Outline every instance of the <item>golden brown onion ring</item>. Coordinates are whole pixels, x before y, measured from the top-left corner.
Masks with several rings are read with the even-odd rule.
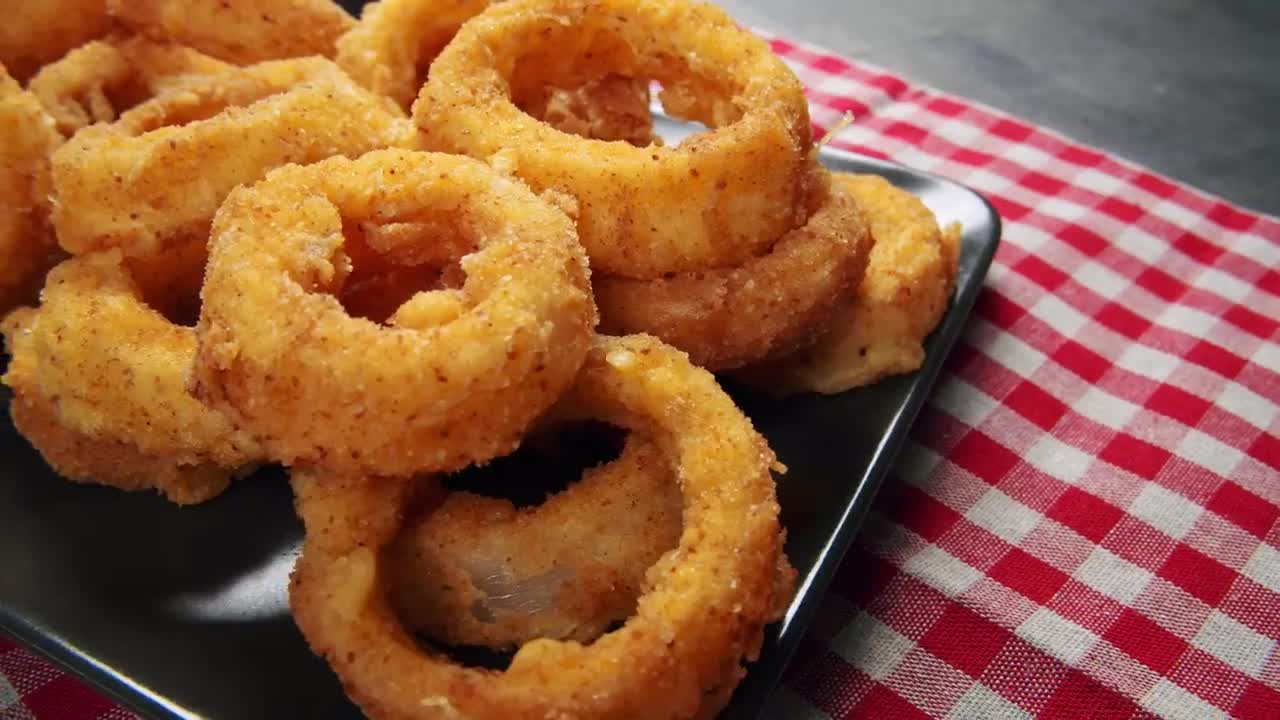
[[[5,3],[3,21],[0,21],[0,61],[17,80],[25,82],[44,65],[55,60],[74,48],[106,34],[111,28],[104,0],[20,0]]]
[[[591,642],[613,624],[634,614],[647,569],[677,544],[682,528],[681,501],[675,476],[660,448],[650,438],[631,432],[618,459],[586,471],[580,480],[536,506],[516,509],[510,501],[463,492],[450,493],[440,504],[407,521],[390,551],[392,600],[406,626],[439,642],[457,646],[511,647],[539,637]]]
[[[174,323],[166,316],[198,293],[198,276],[181,289],[167,283],[141,288],[133,276],[147,277],[165,269],[157,267],[131,269],[117,250],[65,260],[50,273],[37,310],[19,310],[5,328],[13,359],[3,381],[15,391],[15,419],[19,429],[62,475],[132,490],[155,488],[179,503],[198,502],[219,493],[236,474],[262,459],[261,451],[250,437],[236,429],[226,417],[203,406],[187,393],[186,386],[196,351],[195,329]]]
[[[458,156],[389,150],[274,171],[262,183],[232,192],[216,217],[203,295],[196,391],[257,434],[273,456],[288,464],[309,462],[340,470],[402,474],[453,470],[510,452],[531,423],[569,383],[588,348],[595,317],[585,258],[569,218],[523,186],[479,162]],[[361,223],[407,223],[435,230],[431,233],[375,233],[377,255],[434,273],[442,261],[460,261],[466,277],[461,287],[416,293],[389,317],[387,327],[348,314],[336,297],[353,270],[342,227]]]
[[[541,639],[524,644],[503,673],[467,668],[419,649],[398,619],[387,597],[385,552],[399,530],[412,490],[404,481],[296,471],[292,480],[307,533],[289,595],[295,619],[314,651],[330,662],[349,694],[371,718],[458,718],[517,720],[556,717],[642,717],[650,719],[712,717],[744,674],[742,662],[757,657],[765,624],[779,606],[777,572],[783,545],[771,469],[775,459],[767,444],[708,373],[690,364],[687,357],[653,338],[599,338],[565,401],[585,414],[651,435],[667,456],[680,482],[685,528],[677,548],[665,554],[647,573],[647,587],[635,614],[621,628],[587,644]]]
[[[832,186],[829,174],[821,170],[812,176],[809,193],[813,210],[805,226],[784,235],[770,251],[738,267],[677,274],[666,279],[642,280],[596,275],[593,282],[601,315],[601,332],[613,334],[648,332],[689,353],[695,363],[715,371],[735,368],[803,346],[831,321],[832,316],[863,275],[872,241],[856,202],[846,193]]]
[[[121,113],[162,92],[178,85],[188,76],[212,75],[231,71],[233,66],[184,47],[157,43],[141,38],[94,41],[73,50],[61,59],[44,67],[30,80],[28,88],[40,101],[58,124],[59,132],[68,137],[90,124],[115,121]]]
[[[0,316],[34,296],[46,271],[54,263],[56,247],[48,221],[51,184],[50,156],[62,141],[52,120],[34,97],[19,86],[0,64]]]
[[[132,30],[157,40],[172,42],[194,48],[208,55],[239,65],[246,65],[263,61],[317,55],[333,57],[335,39],[355,25],[354,19],[340,6],[330,0],[106,0],[111,15]]]
[[[917,370],[924,361],[923,341],[942,318],[955,286],[959,253],[959,233],[956,227],[940,230],[935,216],[919,199],[878,176],[839,174],[836,181],[861,204],[876,240],[863,281],[824,337],[814,347],[747,372],[745,380],[780,394],[803,392],[837,393],[874,382],[888,376]]]
[[[804,199],[798,189],[812,165],[807,104],[799,80],[764,44],[712,5],[681,0],[511,0],[493,5],[467,23],[437,59],[413,109],[425,147],[487,159],[502,152],[515,173],[537,190],[558,189],[576,197],[580,205],[579,232],[596,271],[647,280],[671,273],[737,265],[768,248],[778,238],[804,221]],[[609,75],[661,82],[665,110],[678,117],[703,123],[713,130],[692,136],[677,147],[638,147],[588,139],[560,131],[523,111],[548,87],[577,88]]]
[[[54,154],[54,183],[59,202],[52,215],[61,247],[74,254],[117,247],[132,256],[144,256],[205,239],[214,213],[231,188],[261,179],[268,170],[285,164],[313,162],[337,154],[355,156],[372,149],[413,142],[411,125],[392,104],[356,86],[329,60],[310,58],[268,62],[227,73],[199,78],[127,111],[116,123],[91,126],[78,133]]]

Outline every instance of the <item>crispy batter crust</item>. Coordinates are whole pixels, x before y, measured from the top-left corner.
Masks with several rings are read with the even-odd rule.
[[[5,3],[3,20],[0,24],[0,61],[17,80],[24,82],[36,73],[41,66],[53,61],[86,42],[105,35],[111,27],[104,0],[21,0]]]
[[[52,216],[61,246],[73,254],[118,247],[131,256],[146,256],[207,238],[212,215],[234,187],[259,180],[271,169],[289,163],[308,163],[335,155],[357,156],[369,150],[413,142],[410,126],[393,104],[356,86],[329,60],[310,58],[267,62],[228,73],[201,77],[149,100],[123,114],[117,122],[87,127],[61,147],[53,159],[54,184],[59,200]]]
[[[60,474],[78,481],[104,484],[127,490],[157,489],[179,504],[201,502],[221,493],[235,476],[262,459],[260,448],[222,416],[189,397],[185,387],[195,354],[194,329],[174,324],[146,302],[118,251],[65,260],[51,272],[38,309],[25,308],[10,315],[3,328],[12,358],[3,381],[16,393],[11,412],[19,430]],[[158,285],[160,305],[176,301],[175,289]],[[184,293],[194,295],[197,287],[188,286]]]
[[[207,464],[192,466],[181,465],[172,458],[144,453],[131,443],[97,437],[74,431],[59,421],[53,408],[38,394],[16,394],[10,406],[10,415],[15,426],[59,476],[74,482],[107,486],[126,491],[158,491],[169,501],[179,505],[199,504],[217,497],[229,487],[234,475],[225,468]]]
[[[452,0],[446,3],[435,0],[382,0],[364,5],[358,24],[337,40],[336,62],[355,80],[376,93],[388,95],[405,109],[409,109],[425,81],[430,64],[454,36],[463,23],[481,12],[490,4],[490,0]]]
[[[106,0],[111,16],[132,30],[157,40],[189,46],[206,54],[239,65],[246,65],[268,60],[317,55],[333,57],[335,40],[355,25],[354,19],[332,0]]]
[[[836,179],[862,205],[875,239],[865,277],[828,331],[812,348],[749,372],[747,380],[781,394],[801,392],[837,393],[878,381],[887,376],[915,371],[924,361],[923,341],[942,318],[955,287],[959,253],[959,228],[939,229],[935,216],[919,199],[878,176],[841,174]]]
[[[53,122],[32,94],[23,90],[0,64],[0,316],[34,296],[46,271],[56,259],[54,236],[48,223],[51,177],[50,156],[62,141]]]
[[[766,254],[753,258],[738,267],[686,273],[648,281],[597,275],[594,283],[601,314],[601,331],[613,334],[648,332],[689,353],[695,363],[712,370],[732,369],[806,345],[828,324],[843,300],[861,280],[873,242],[857,205],[842,189],[832,186],[829,172],[815,169],[810,197],[815,209],[804,226],[783,236]]]

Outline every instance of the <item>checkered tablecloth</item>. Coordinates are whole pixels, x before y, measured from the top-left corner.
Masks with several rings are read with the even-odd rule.
[[[765,710],[768,718],[1177,718],[1280,718],[1280,325],[1280,224],[994,110],[910,83],[888,72],[775,38],[774,45],[809,86],[816,125],[826,128],[851,111],[857,121],[834,144],[958,179],[991,198],[1005,220],[1005,237],[973,317],[897,466],[784,682]],[[0,718],[54,720],[131,717],[22,649],[0,640]]]

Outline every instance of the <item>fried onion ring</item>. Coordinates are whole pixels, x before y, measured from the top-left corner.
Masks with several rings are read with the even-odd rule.
[[[5,15],[0,25],[0,61],[18,81],[25,82],[38,71],[40,67],[55,60],[74,48],[106,34],[111,28],[104,0],[20,0],[4,4]]]
[[[837,393],[875,382],[887,376],[915,371],[922,365],[925,355],[922,343],[944,315],[955,286],[959,253],[959,233],[956,227],[940,230],[935,216],[917,197],[878,176],[837,174],[837,182],[861,204],[876,239],[864,279],[831,328],[817,344],[797,354],[747,371],[744,379],[771,392],[785,394],[804,392]]]
[[[596,272],[649,280],[671,273],[737,265],[768,249],[777,238],[804,222],[804,199],[798,189],[813,163],[807,103],[798,79],[764,44],[712,5],[681,0],[511,0],[491,6],[466,24],[435,61],[413,110],[425,147],[486,159],[503,152],[515,173],[537,190],[556,188],[575,197],[580,204],[579,233]],[[609,75],[661,82],[665,110],[679,118],[701,122],[711,128],[674,147],[636,147],[584,138],[561,131],[523,111],[548,87],[577,88]]]
[[[224,416],[203,406],[186,392],[186,383],[196,353],[195,329],[173,323],[165,314],[178,311],[183,294],[189,298],[198,293],[198,277],[181,289],[168,281],[141,287],[134,278],[152,276],[160,267],[130,269],[118,250],[68,259],[50,271],[39,309],[19,311],[5,329],[13,358],[3,381],[15,391],[14,416],[19,429],[62,475],[132,490],[156,488],[178,503],[199,502],[219,493],[233,477],[263,458],[260,450],[250,437],[236,429]]]
[[[614,717],[677,718],[710,717],[721,707],[745,672],[741,662],[757,657],[764,627],[779,605],[777,573],[783,543],[770,467],[776,462],[767,444],[708,373],[692,365],[685,356],[651,337],[599,338],[565,401],[585,414],[648,434],[664,450],[680,482],[685,526],[678,545],[649,569],[636,613],[620,628],[588,644],[542,639],[524,644],[503,673],[467,668],[419,649],[397,617],[387,597],[385,552],[399,530],[412,489],[405,481],[296,471],[293,478],[298,510],[308,532],[291,584],[290,599],[295,619],[313,650],[331,664],[354,701],[373,718],[487,718]]]
[[[340,6],[330,0],[107,0],[108,11],[115,18],[134,31],[160,41],[172,42],[191,47],[208,55],[239,65],[247,65],[263,61],[317,55],[333,57],[335,39],[355,25],[354,19]]]
[[[273,456],[287,463],[317,463],[333,469],[394,474],[453,470],[510,452],[536,417],[549,407],[570,382],[588,348],[596,318],[585,258],[569,217],[516,182],[478,162],[457,156],[390,150],[273,171],[262,183],[232,192],[216,217],[204,289],[195,389],[200,396],[228,412],[260,437]],[[390,227],[402,222],[433,229],[431,233],[374,233],[373,252],[400,264],[433,266],[458,259],[467,277],[461,287],[414,294],[386,321],[390,328],[348,314],[336,297],[352,272],[352,259],[344,250],[343,226],[365,222]]]
[[[412,143],[412,126],[391,103],[356,86],[332,62],[319,58],[267,62],[182,85],[126,112],[116,123],[86,127],[60,148],[53,158],[54,182],[59,201],[52,216],[62,247],[73,254],[118,247],[131,256],[150,255],[191,242],[204,242],[215,211],[234,186],[257,181],[270,169],[289,163],[307,163],[338,154],[356,156],[374,148]]]
[[[618,459],[585,472],[580,480],[536,506],[516,509],[510,501],[464,492],[451,492],[438,507],[426,509],[420,521],[408,520],[391,549],[392,601],[407,626],[439,642],[457,646],[511,647],[539,637],[591,642],[613,624],[633,615],[647,569],[677,544],[682,529],[681,502],[674,474],[658,446],[646,436],[631,432]]]
[[[0,316],[35,295],[46,270],[53,264],[56,246],[48,221],[51,183],[50,156],[62,141],[53,122],[32,94],[23,90],[0,64]]]
[[[68,137],[90,124],[115,121],[121,113],[162,92],[178,85],[188,76],[212,75],[230,71],[233,66],[184,47],[156,43],[142,38],[130,38],[125,40],[93,41],[75,49],[59,60],[41,69],[29,82],[28,89],[37,97],[57,123],[60,132]]]
[[[596,275],[594,285],[601,316],[601,332],[612,334],[648,332],[689,353],[695,363],[715,371],[735,368],[811,343],[815,333],[828,325],[833,313],[862,277],[872,240],[855,200],[833,185],[828,172],[818,170],[809,182],[812,214],[804,226],[783,236],[769,252],[738,267],[678,274],[670,278],[642,280]]]

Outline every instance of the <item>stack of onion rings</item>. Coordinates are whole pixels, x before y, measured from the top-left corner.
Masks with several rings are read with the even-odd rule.
[[[453,470],[512,451],[531,422],[557,399],[586,353],[596,319],[585,259],[569,218],[521,185],[478,162],[457,156],[387,150],[372,152],[355,161],[337,158],[306,167],[282,167],[255,186],[234,191],[217,215],[205,281],[195,388],[199,396],[230,414],[261,439],[272,455],[288,463],[318,464],[335,470],[392,474]],[[348,314],[336,297],[353,268],[345,249],[343,226],[363,222],[387,225],[409,223],[427,231],[375,235],[385,246],[372,250],[395,264],[434,266],[459,259],[466,276],[463,286],[413,294],[388,320],[388,328]],[[355,429],[372,425],[379,433],[360,433]]]
[[[108,10],[112,17],[133,31],[156,40],[184,45],[240,66],[269,60],[316,55],[333,56],[335,40],[354,25],[354,19],[332,0],[107,0]]]
[[[871,243],[857,208],[818,166],[810,142],[807,109],[800,85],[764,44],[710,6],[673,0],[647,4],[631,0],[515,0],[490,7],[465,25],[436,60],[413,110],[425,146],[489,158],[535,187],[562,190],[577,199],[580,236],[591,260],[604,333],[650,333],[690,353],[696,363],[714,370],[735,369],[802,348],[812,341],[860,280]],[[592,88],[594,83],[647,83],[650,78],[662,82],[664,106],[680,117],[702,121],[711,127],[674,148],[638,147],[594,140],[590,124],[565,122],[563,115],[575,116],[573,101],[548,89],[560,86]],[[613,118],[609,128],[627,127],[625,120]],[[648,133],[648,112],[636,124]],[[597,94],[588,105],[605,105]]]
[[[649,337],[599,338],[563,403],[579,412],[650,434],[679,477],[685,526],[678,545],[650,568],[636,612],[622,627],[587,644],[542,639],[523,644],[504,673],[470,669],[417,649],[387,598],[385,550],[394,542],[413,492],[411,484],[398,480],[295,471],[292,479],[308,535],[291,583],[290,598],[296,621],[314,650],[332,665],[350,696],[370,715],[378,718],[710,717],[724,704],[743,672],[741,662],[758,654],[763,628],[778,608],[778,575],[782,538],[770,469],[776,461],[765,442],[708,373],[690,364],[684,355]]]

